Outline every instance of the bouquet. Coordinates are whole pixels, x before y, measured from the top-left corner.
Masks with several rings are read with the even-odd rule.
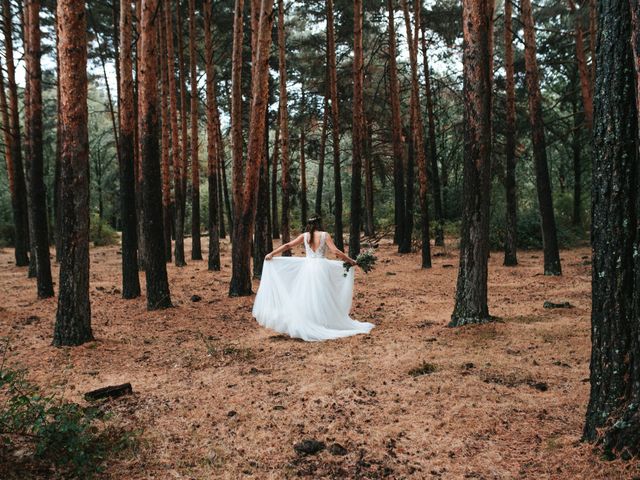
[[[356,265],[360,267],[365,273],[369,273],[373,269],[377,259],[372,248],[359,254],[356,258]],[[343,276],[346,277],[352,265],[344,261],[343,266],[345,270]]]

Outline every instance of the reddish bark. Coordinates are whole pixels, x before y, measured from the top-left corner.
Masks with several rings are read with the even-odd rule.
[[[186,79],[186,65],[184,57],[184,41],[182,11],[180,4],[180,0],[177,0],[176,16],[177,32],[178,65],[179,79],[180,104],[181,154],[181,170],[182,202],[180,206],[177,210],[180,216],[180,223],[182,230],[179,240],[176,232],[176,257],[180,257],[180,261],[176,261],[177,267],[186,264],[184,250],[184,228],[186,212],[186,203],[189,163],[188,111],[187,102]]]
[[[196,46],[197,39],[195,5],[195,0],[189,0],[189,46],[190,68],[190,84],[191,94],[190,101],[191,119],[190,123],[191,131],[191,183],[192,188],[191,192],[192,208],[192,260],[202,260],[201,242],[200,233],[200,166],[198,152],[199,145],[198,126],[198,105],[197,68]]]
[[[74,346],[93,340],[89,291],[89,156],[87,86],[87,23],[84,3],[73,0],[57,0],[57,11],[60,99],[60,117],[63,127],[61,134],[61,172],[60,195],[62,219],[59,294],[53,341],[54,346]]]
[[[166,46],[166,33],[164,27],[164,22],[161,21],[159,31],[159,60],[161,76],[160,84],[161,88],[161,161],[162,186],[163,220],[165,240],[165,258],[168,263],[172,260],[172,240],[171,236],[172,226],[172,214],[173,206],[171,196],[170,148],[171,128],[170,123],[169,100],[170,96],[169,79],[167,69],[167,65],[165,61],[167,53]]]
[[[363,30],[363,11],[362,0],[353,0],[354,18],[353,77],[353,109],[352,132],[352,162],[351,195],[351,214],[349,244],[349,254],[352,258],[356,258],[360,251],[360,235],[362,219],[362,202],[361,198],[363,145],[364,141],[364,108],[363,89],[364,73],[362,28]]]
[[[281,175],[282,181],[282,211],[281,224],[282,242],[286,243],[290,241],[290,194],[289,151],[288,102],[286,82],[287,78],[285,50],[286,52],[284,20],[284,0],[278,0],[278,34],[279,56],[279,139],[282,174]],[[285,256],[291,256],[290,252],[285,252]]]
[[[590,73],[588,69],[585,51],[584,38],[580,17],[577,13],[574,0],[568,0],[569,8],[574,18],[575,22],[574,33],[575,39],[576,55],[584,112],[585,119],[588,129],[591,130],[593,122],[593,103]]]

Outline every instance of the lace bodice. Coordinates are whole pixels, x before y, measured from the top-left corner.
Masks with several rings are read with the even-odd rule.
[[[319,244],[315,250],[313,250],[310,244],[310,233],[306,232],[304,236],[304,242],[306,254],[307,258],[325,258],[327,248],[326,241],[326,232],[321,232]]]

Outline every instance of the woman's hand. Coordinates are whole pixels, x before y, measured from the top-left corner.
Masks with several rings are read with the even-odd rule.
[[[265,260],[269,261],[272,260],[273,256],[273,255],[274,254],[270,253],[265,256]]]

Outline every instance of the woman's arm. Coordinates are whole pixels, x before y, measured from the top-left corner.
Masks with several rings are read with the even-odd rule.
[[[304,240],[304,234],[302,234],[293,240],[287,243],[282,245],[265,256],[265,260],[271,260],[274,256],[291,249],[296,246],[301,244]]]
[[[347,255],[339,249],[336,246],[331,236],[327,233],[326,239],[326,243],[330,251],[343,261],[352,265],[356,265],[356,261],[352,259]]]

